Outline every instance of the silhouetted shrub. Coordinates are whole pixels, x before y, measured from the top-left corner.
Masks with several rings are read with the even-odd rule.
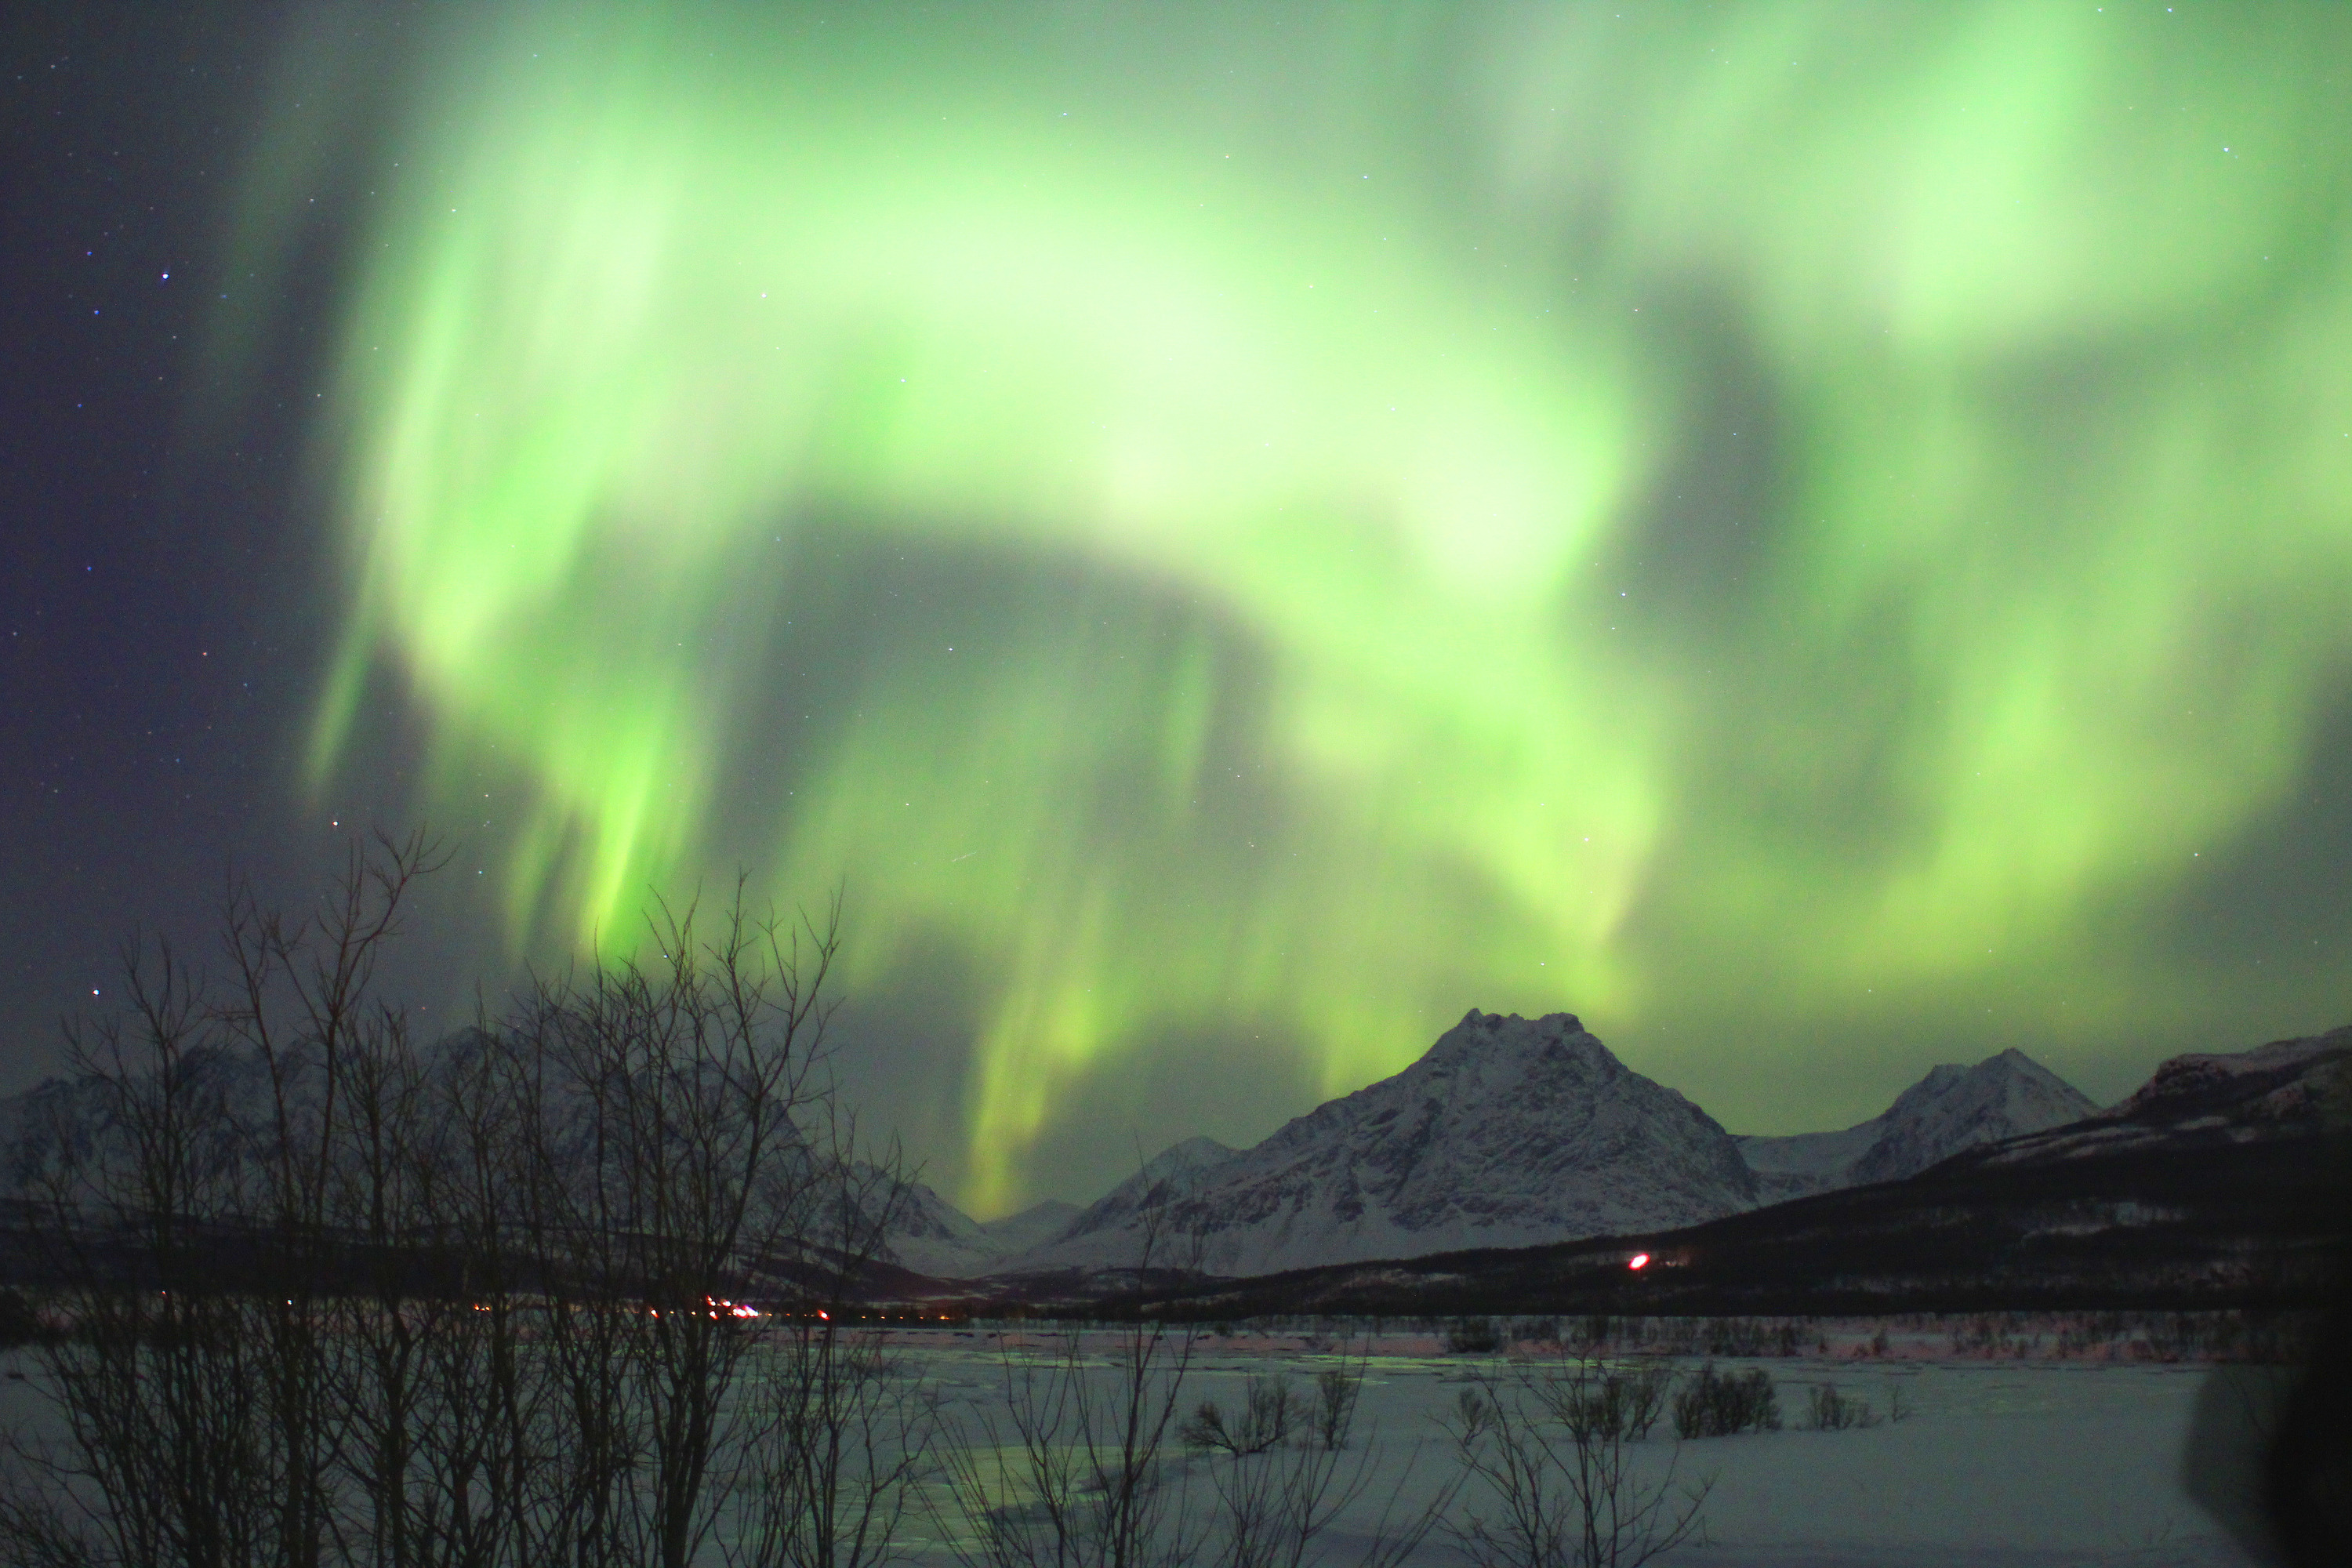
[[[1181,1440],[1197,1451],[1220,1450],[1237,1458],[1262,1453],[1285,1443],[1295,1426],[1305,1423],[1310,1414],[1304,1402],[1297,1397],[1287,1376],[1278,1373],[1270,1376],[1250,1376],[1246,1387],[1246,1408],[1234,1418],[1229,1418],[1214,1401],[1204,1400],[1180,1429]],[[1352,1390],[1347,1392],[1352,1405]]]
[[[1500,1349],[1500,1340],[1492,1320],[1485,1317],[1459,1318],[1447,1329],[1444,1342],[1447,1351],[1454,1353],[1492,1353]]]
[[[1858,1396],[1845,1396],[1832,1384],[1819,1384],[1811,1390],[1810,1400],[1810,1426],[1815,1430],[1839,1430],[1853,1427],[1867,1428],[1880,1424],[1883,1418],[1874,1411],[1867,1401]]]
[[[1548,1400],[1554,1415],[1572,1431],[1617,1441],[1643,1441],[1664,1408],[1674,1376],[1663,1364],[1607,1368],[1596,1360],[1584,1365],[1576,1376],[1559,1382]]]
[[[1674,1396],[1674,1413],[1676,1434],[1685,1438],[1730,1436],[1751,1430],[1780,1430],[1782,1424],[1772,1378],[1759,1368],[1735,1374],[1717,1373],[1710,1363]]]
[[[13,1289],[0,1288],[0,1350],[47,1341],[50,1332],[32,1305],[22,1293]]]

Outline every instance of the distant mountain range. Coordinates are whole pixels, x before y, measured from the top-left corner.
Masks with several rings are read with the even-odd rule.
[[[947,1219],[929,1188],[897,1256],[906,1267],[946,1279],[1087,1273],[1137,1268],[1147,1253],[1147,1213],[1157,1221],[1154,1263],[1234,1278],[1356,1260],[1412,1258],[1473,1247],[1514,1247],[1690,1225],[1805,1194],[1906,1176],[1966,1150],[2078,1121],[2096,1110],[2088,1099],[2020,1051],[2008,1050],[1970,1067],[1937,1066],[1876,1118],[1841,1131],[1783,1137],[1735,1137],[1683,1096],[1626,1068],[1570,1014],[1531,1019],[1472,1011],[1403,1072],[1319,1107],[1245,1152],[1198,1138],[1176,1144],[1056,1230],[1018,1215],[1027,1237]]]
[[[1149,1308],[1159,1316],[1229,1321],[1271,1312],[1418,1316],[1496,1312],[1713,1315],[2212,1309],[2307,1310],[2336,1299],[2352,1244],[2352,1027],[2235,1053],[2175,1057],[2125,1101],[2074,1122],[1971,1147],[1907,1177],[1819,1192],[1692,1226],[1512,1249],[1492,1248],[1299,1270],[1249,1279],[1150,1280]],[[1097,1310],[1123,1311],[1138,1288],[1117,1283],[1069,1298]]]
[[[1780,1258],[1832,1255],[1874,1234],[1885,1257],[1906,1256],[1978,1200],[2024,1205],[2006,1219],[1969,1221],[2095,1234],[2156,1222],[2252,1247],[2265,1190],[2300,1190],[2306,1137],[2352,1129],[2352,1028],[2234,1054],[2198,1053],[2171,1058],[2136,1093],[2105,1111],[2023,1053],[2009,1049],[1969,1067],[1937,1066],[1878,1116],[1843,1131],[1780,1137],[1734,1136],[1684,1096],[1628,1068],[1570,1014],[1528,1019],[1472,1011],[1404,1071],[1318,1107],[1245,1151],[1198,1137],[1171,1146],[1089,1206],[1051,1202],[983,1225],[918,1184],[889,1237],[891,1294],[924,1294],[924,1281],[974,1280],[981,1294],[1097,1296],[1144,1264],[1232,1279],[1482,1251],[1557,1249],[1592,1238],[1726,1231]],[[62,1136],[86,1150],[110,1134],[106,1099],[95,1084],[56,1079],[0,1101],[0,1186],[22,1191],[35,1150]],[[202,1098],[235,1113],[253,1110],[268,1088],[258,1064],[224,1054],[191,1063]],[[435,1069],[467,1059],[474,1044],[462,1035],[433,1047]],[[2150,1208],[2132,1193],[2178,1190],[2182,1199]],[[2029,1220],[2062,1197],[2074,1219]]]

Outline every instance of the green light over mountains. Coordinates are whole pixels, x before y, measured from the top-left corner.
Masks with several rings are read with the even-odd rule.
[[[1685,1076],[1993,988],[2014,1013],[2120,1038],[2193,1003],[2168,932],[2211,868],[2304,808],[2352,669],[2352,22],[2342,6],[1788,4],[1703,6],[471,7],[403,89],[392,178],[354,245],[322,443],[349,561],[347,626],[314,731],[317,779],[367,765],[366,689],[389,673],[431,737],[419,813],[460,823],[490,778],[529,800],[495,875],[516,951],[625,942],[646,894],[751,868],[780,896],[847,880],[854,988],[888,987],[922,954],[952,952],[971,979],[961,1196],[984,1212],[1021,1200],[1074,1085],[1203,1031],[1280,1039],[1323,1094],[1396,1070],[1465,1008],[1579,1011],[1612,1041],[1678,1019]],[[2273,966],[2293,995],[2340,995],[2330,953]]]

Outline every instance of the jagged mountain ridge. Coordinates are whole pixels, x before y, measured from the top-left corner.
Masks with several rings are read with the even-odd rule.
[[[2187,1053],[2165,1060],[2143,1087],[2116,1105],[2075,1122],[2021,1136],[1971,1153],[1975,1162],[1990,1165],[2044,1164],[2142,1149],[2179,1149],[2254,1143],[2343,1132],[2352,1126],[2352,1025],[2315,1036],[2277,1040],[2242,1053]]]
[[[1758,1186],[1730,1135],[1689,1100],[1627,1068],[1570,1014],[1532,1020],[1473,1010],[1409,1068],[1296,1119],[1259,1144],[1224,1160],[1180,1160],[1166,1185],[1160,1261],[1232,1275],[1482,1246],[1521,1247],[1614,1230],[1685,1225],[1753,1205]],[[1138,1203],[1154,1191],[1147,1172],[1077,1219],[1062,1237],[1011,1259],[1006,1271],[1134,1267],[1146,1239]],[[1198,1256],[1171,1256],[1175,1237]]]
[[[1729,1137],[1685,1099],[1629,1071],[1568,1014],[1532,1021],[1472,1013],[1406,1072],[1318,1109],[1245,1152],[1201,1137],[1174,1144],[1087,1210],[1052,1202],[983,1226],[919,1183],[908,1194],[887,1241],[891,1260],[932,1278],[966,1278],[1018,1270],[1131,1266],[1143,1209],[1156,1207],[1206,1243],[1201,1264],[1225,1273],[1431,1253],[1463,1246],[1534,1246],[1606,1231],[1693,1223],[1804,1194],[1909,1175],[1958,1152],[2078,1121],[2095,1110],[2088,1100],[2020,1052],[2009,1050],[1969,1068],[1937,1067],[1872,1121],[1836,1132],[1728,1140],[1748,1183],[1724,1169],[1705,1129]],[[2190,1089],[2218,1083],[2242,1099],[2261,1089],[2284,1104],[2308,1088],[2278,1088],[2314,1050],[2341,1058],[2352,1030],[2317,1041],[2284,1042],[2245,1056],[2176,1058],[2116,1115],[2159,1092],[2173,1105]],[[106,1118],[90,1085],[54,1080],[0,1103],[0,1130],[19,1186],[35,1122],[96,1135]],[[258,1063],[224,1057],[197,1066],[223,1104],[244,1111],[266,1086]],[[439,1068],[465,1058],[478,1045],[464,1032],[428,1049]],[[1643,1116],[1662,1117],[1668,1137],[1637,1131]],[[1643,1169],[1642,1149],[1664,1155],[1657,1173]],[[1529,1053],[1550,1061],[1531,1080]]]
[[[971,1220],[926,1184],[913,1184],[886,1237],[892,1261],[938,1279],[968,1279],[1000,1271],[1022,1256],[1075,1235],[1088,1235],[1123,1226],[1147,1207],[1160,1205],[1192,1189],[1203,1173],[1234,1157],[1236,1151],[1205,1137],[1193,1137],[1169,1147],[1087,1208],[1053,1199],[989,1223]]]
[[[892,1215],[884,1242],[890,1260],[919,1273],[939,1279],[955,1279],[984,1274],[998,1266],[1012,1250],[989,1235],[986,1229],[924,1183],[909,1183]]]
[[[1198,1191],[1216,1171],[1239,1157],[1240,1152],[1206,1136],[1195,1136],[1169,1146],[1091,1205],[1077,1213],[1057,1234],[1043,1240],[1047,1246],[1128,1228],[1145,1209],[1160,1207]]]
[[[1203,1267],[1221,1271],[1311,1266],[1297,1260],[1353,1261],[1370,1256],[1413,1257],[1455,1246],[1534,1245],[1601,1233],[1604,1205],[1588,1203],[1583,1212],[1548,1212],[1543,1194],[1513,1215],[1493,1195],[1529,1186],[1529,1173],[1489,1161],[1470,1184],[1478,1193],[1445,1223],[1431,1224],[1428,1212],[1370,1216],[1342,1191],[1318,1194],[1297,1180],[1296,1152],[1267,1147],[1346,1101],[1335,1101],[1243,1153],[1202,1138],[1173,1145],[1049,1240],[1005,1258],[1003,1272],[1130,1268],[1143,1250],[1137,1216],[1146,1205],[1161,1207],[1167,1237],[1204,1233]],[[1732,1198],[1718,1192],[1685,1206],[1688,1224],[1808,1194],[1906,1176],[1966,1150],[2077,1121],[2095,1111],[2093,1101],[2021,1052],[2011,1048],[1969,1067],[1939,1065],[1909,1088],[1879,1117],[1835,1132],[1732,1140],[1754,1180],[1753,1193]],[[1263,1191],[1253,1192],[1234,1215],[1213,1212],[1265,1181],[1241,1167],[1281,1163],[1291,1163],[1291,1196],[1269,1208]],[[1582,1033],[1568,1015],[1535,1021]],[[1624,1070],[1589,1034],[1584,1037],[1621,1072]],[[1160,1260],[1172,1262],[1170,1239],[1160,1239]],[[1618,1226],[1632,1224],[1622,1205],[1614,1211]],[[1642,1173],[1628,1170],[1621,1179],[1639,1185]],[[1487,1119],[1473,1113],[1463,1121],[1483,1127]]]
[[[1911,1175],[1965,1150],[2078,1121],[2097,1113],[2095,1103],[2022,1052],[2011,1047],[1970,1067],[1937,1065],[1878,1116],[1842,1131],[1782,1137],[1742,1136],[1738,1142],[1769,1202]]]
[[[1265,1279],[1202,1282],[1188,1292],[1156,1291],[1160,1309],[1233,1319],[1271,1312],[1382,1315],[1511,1312],[1724,1315],[2052,1310],[2317,1309],[2336,1299],[2352,1158],[2352,1026],[2234,1053],[2192,1053],[2168,1059],[2133,1096],[2084,1121],[1966,1150],[1911,1176],[1777,1203],[1680,1231],[1590,1239],[1552,1247],[1333,1267]],[[1670,1266],[1631,1275],[1623,1266],[1631,1246],[1652,1251]]]

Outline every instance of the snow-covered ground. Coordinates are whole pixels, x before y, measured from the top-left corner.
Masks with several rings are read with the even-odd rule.
[[[1688,1568],[1895,1565],[2121,1564],[2232,1568],[2252,1563],[2187,1484],[2191,1418],[2213,1378],[2270,1377],[2270,1369],[2135,1361],[2036,1361],[1951,1355],[1949,1333],[1896,1332],[1894,1357],[1857,1359],[1843,1348],[1827,1355],[1715,1360],[1718,1371],[1760,1369],[1776,1381],[1786,1430],[1676,1443],[1670,1415],[1636,1448],[1641,1475],[1706,1486],[1703,1535],[1658,1561]],[[1364,1361],[1359,1438],[1376,1447],[1378,1473],[1321,1544],[1326,1563],[1357,1562],[1383,1507],[1402,1519],[1454,1474],[1443,1422],[1478,1373],[1505,1371],[1507,1359],[1446,1353],[1433,1341],[1385,1335]],[[1002,1407],[1006,1362],[1056,1344],[1049,1335],[977,1328],[966,1338],[926,1334],[908,1344],[910,1361],[967,1420]],[[1297,1336],[1234,1336],[1200,1341],[1187,1377],[1186,1410],[1207,1397],[1230,1412],[1244,1405],[1249,1379],[1286,1371],[1303,1390],[1342,1355],[1307,1352]],[[1872,1405],[1875,1425],[1842,1430],[1801,1430],[1813,1386],[1826,1384]],[[1411,1561],[1432,1567],[1466,1561],[1441,1529]],[[1226,1459],[1188,1459],[1194,1503],[1211,1500],[1204,1470]],[[1456,1517],[1491,1506],[1472,1486],[1454,1500]],[[919,1544],[919,1560],[949,1560],[949,1543],[934,1538]],[[1110,1354],[1116,1344],[1101,1332],[1087,1334],[1088,1353]],[[1679,1371],[1696,1370],[1698,1359],[1673,1358]]]
[[[2061,1361],[2055,1334],[1980,1333],[1970,1321],[1808,1324],[1805,1354],[1715,1358],[1718,1372],[1760,1370],[1776,1384],[1786,1430],[1676,1442],[1670,1413],[1632,1451],[1636,1479],[1705,1487],[1701,1534],[1658,1561],[1682,1568],[1989,1568],[1992,1564],[2128,1564],[2154,1568],[2241,1568],[2252,1559],[2190,1491],[2189,1472],[2202,1473],[2201,1493],[2227,1492],[2246,1443],[2190,1450],[2200,1397],[2226,1414],[2243,1408],[2242,1388],[2276,1383],[2280,1368],[2152,1360],[2145,1339],[2086,1352],[2070,1336]],[[1205,1398],[1238,1414],[1253,1380],[1282,1373],[1309,1395],[1318,1373],[1338,1366],[1360,1374],[1361,1401],[1341,1479],[1363,1463],[1360,1491],[1308,1556],[1336,1568],[1362,1562],[1385,1511],[1392,1523],[1414,1514],[1458,1473],[1444,1425],[1464,1394],[1541,1357],[1452,1353],[1426,1332],[1338,1337],[1243,1331],[1202,1334],[1192,1342],[1178,1409],[1187,1415]],[[1008,1439],[1008,1380],[1059,1363],[1069,1341],[1049,1328],[973,1323],[893,1333],[901,1387],[935,1406],[975,1454],[989,1429]],[[918,1563],[953,1563],[964,1526],[936,1479],[902,1527],[900,1547]],[[0,1357],[0,1426],[47,1426],[31,1359],[16,1352]],[[1204,1519],[1215,1511],[1217,1468],[1233,1460],[1182,1451],[1171,1438],[1170,1482]],[[1843,1430],[1803,1430],[1812,1388],[1824,1384],[1871,1405],[1874,1424]],[[1099,1328],[1082,1334],[1079,1354],[1098,1394],[1111,1391],[1121,1335]],[[1445,1568],[1468,1561],[1442,1527],[1407,1561],[1416,1568]],[[1452,1500],[1454,1520],[1494,1509],[1474,1482]],[[1639,1357],[1690,1373],[1699,1356]]]

